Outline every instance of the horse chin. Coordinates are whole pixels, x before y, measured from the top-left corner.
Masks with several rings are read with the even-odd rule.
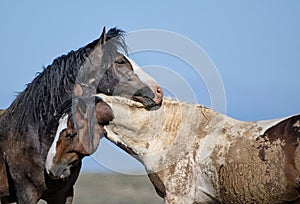
[[[150,110],[158,109],[161,105],[161,103],[158,104],[150,98],[145,96],[132,96],[132,98],[131,99],[135,101],[143,104],[145,108],[145,109]]]
[[[51,177],[50,178],[57,180],[58,179],[63,179],[67,177],[71,174],[70,167],[67,167],[67,168],[60,170],[62,171],[58,174],[54,173],[50,170],[47,170],[47,174]]]
[[[71,174],[70,167],[69,167],[65,169],[62,173],[59,178],[62,179],[66,178],[67,177]]]

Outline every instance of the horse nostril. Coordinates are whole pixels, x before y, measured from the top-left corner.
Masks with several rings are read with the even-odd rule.
[[[163,99],[163,91],[161,87],[157,86],[153,87],[153,89],[155,96],[153,100],[156,104],[161,104],[161,103]]]
[[[156,92],[156,97],[161,98],[163,97],[163,92],[161,88],[159,87],[157,87]]]
[[[50,171],[47,171],[48,174],[52,179],[56,179],[58,177],[56,176],[52,173],[53,172],[49,170]]]
[[[156,91],[156,94],[161,95],[162,94],[162,90],[159,86]]]

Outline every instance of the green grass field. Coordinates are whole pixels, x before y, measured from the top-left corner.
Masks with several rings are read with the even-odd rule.
[[[77,204],[163,204],[163,199],[159,197],[156,193],[154,188],[146,175],[142,176],[127,175],[109,174],[81,174],[75,186],[75,194],[74,203]]]

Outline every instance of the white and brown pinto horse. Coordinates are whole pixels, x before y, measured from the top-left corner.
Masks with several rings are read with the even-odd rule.
[[[200,105],[182,103],[177,101],[164,99],[160,109],[149,111],[144,109],[142,104],[120,97],[109,97],[101,94],[102,99],[111,106],[115,119],[106,127],[108,139],[135,157],[143,163],[158,194],[163,197],[166,203],[182,204],[203,203],[300,203],[299,185],[300,155],[299,141],[300,131],[300,115],[296,115],[286,118],[267,121],[247,122],[239,121]]]

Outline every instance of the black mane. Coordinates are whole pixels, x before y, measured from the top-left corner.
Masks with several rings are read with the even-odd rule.
[[[64,111],[60,110],[61,105],[64,104],[72,98],[74,86],[80,68],[88,58],[90,53],[93,51],[100,39],[99,37],[98,39],[81,48],[76,51],[72,51],[55,59],[52,64],[46,67],[32,82],[28,84],[24,91],[20,93],[12,104],[8,109],[8,113],[14,124],[14,127],[22,131],[26,131],[29,124],[39,129],[46,129],[47,125],[49,126],[51,122],[55,121],[56,126],[51,128],[57,128],[58,120]],[[102,47],[104,58],[107,62],[112,62],[119,49],[126,50],[126,45],[124,41],[124,32],[116,28],[111,28],[106,35],[106,41]]]

